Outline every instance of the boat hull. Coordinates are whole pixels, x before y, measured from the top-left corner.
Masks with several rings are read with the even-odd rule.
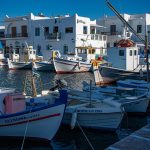
[[[88,113],[86,112],[85,114],[83,110],[79,110],[77,112],[77,120],[80,126],[87,128],[98,129],[106,130],[110,130],[115,131],[119,126],[121,122],[123,115],[123,113],[121,112],[104,113]],[[66,113],[66,111],[63,119],[63,123],[67,125],[70,125],[71,123],[72,118],[72,114],[70,113]],[[80,111],[82,112],[80,113],[79,111]],[[77,126],[77,123],[76,124]]]
[[[9,69],[13,70],[22,69],[32,69],[32,62],[14,62],[8,59],[7,58],[8,62],[8,65]]]
[[[8,65],[6,60],[0,60],[0,66],[4,66]]]
[[[60,74],[67,73],[74,73],[87,72],[91,71],[92,67],[93,66],[89,63],[76,61],[72,60],[68,60],[57,58],[56,59],[55,57],[54,62],[55,71]]]
[[[100,74],[102,78],[101,84],[107,84],[112,83],[120,79],[127,79],[125,78],[132,79],[138,79],[143,80],[147,79],[147,74],[148,73],[144,72],[140,74],[140,72],[132,71],[128,71],[121,69],[119,69],[111,67],[104,66],[100,66],[99,68]]]
[[[40,71],[54,71],[55,70],[54,65],[53,63],[41,62],[35,62],[34,66],[33,67],[35,70]]]
[[[130,101],[129,103],[125,103],[121,106],[123,106],[125,111],[131,113],[146,113],[147,111],[147,107],[148,109],[149,102],[148,98],[144,98],[142,99],[133,101],[133,102]]]
[[[0,136],[17,137],[22,137],[25,135],[25,131],[27,127],[26,137],[31,138],[38,138],[46,140],[50,140],[53,138],[57,131],[59,127],[63,116],[65,105],[65,104],[58,105],[51,107],[53,106],[46,107],[48,108],[43,107],[43,109],[38,109],[29,111],[25,113],[18,113],[10,115],[7,115],[3,117],[0,117]],[[38,130],[40,129],[41,131]]]

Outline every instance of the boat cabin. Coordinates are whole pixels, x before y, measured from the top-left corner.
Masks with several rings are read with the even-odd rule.
[[[0,41],[0,60],[1,60],[5,59],[4,54],[4,50],[2,45]]]
[[[123,39],[118,42],[116,47],[112,47],[108,49],[107,53],[108,57],[108,63],[109,61],[112,65],[112,67],[122,69],[129,70],[133,70],[137,68],[138,68],[140,60],[139,49],[135,44],[135,43],[128,39]]]
[[[95,55],[96,51],[96,48],[95,48],[88,46],[90,47],[76,47],[76,51],[78,56],[81,57],[82,57],[82,59],[86,61],[89,60],[89,61],[97,59],[95,57],[96,53]]]
[[[28,46],[28,47],[20,49],[15,48],[17,49],[13,49],[12,56],[12,60],[18,62],[19,61],[23,62],[27,62],[32,60],[36,60],[36,52],[35,48],[34,50],[32,46]]]

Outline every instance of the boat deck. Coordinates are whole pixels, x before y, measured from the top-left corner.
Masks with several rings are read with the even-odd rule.
[[[108,150],[150,150],[150,124],[146,126],[137,131],[136,131],[130,135],[116,143],[112,145],[105,149]]]

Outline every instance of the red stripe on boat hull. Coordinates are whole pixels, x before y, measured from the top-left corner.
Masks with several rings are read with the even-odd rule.
[[[21,124],[28,122],[32,122],[35,121],[49,118],[53,117],[57,117],[61,115],[62,114],[59,113],[51,115],[38,118],[33,119],[20,122],[17,122],[12,124],[0,125],[0,127],[9,126],[11,126]]]

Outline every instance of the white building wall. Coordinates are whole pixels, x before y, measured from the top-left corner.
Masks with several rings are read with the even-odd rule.
[[[94,38],[94,40],[91,40],[90,28],[91,24],[95,26],[96,26],[96,21],[97,20],[91,21],[89,18],[85,17],[81,17],[76,14],[73,16],[62,16],[50,18],[51,17],[38,16],[34,16],[32,13],[27,16],[18,17],[12,18],[6,18],[5,21],[6,31],[5,29],[5,34],[12,34],[10,29],[14,26],[17,30],[17,34],[22,32],[21,31],[21,27],[22,25],[26,25],[27,26],[27,30],[28,36],[26,37],[16,37],[14,38],[10,37],[6,37],[6,46],[8,47],[12,46],[14,49],[16,46],[16,42],[20,47],[21,49],[22,45],[24,45],[33,46],[34,50],[40,47],[45,59],[48,60],[51,55],[51,51],[46,49],[48,45],[54,50],[59,50],[62,55],[64,52],[64,46],[68,47],[68,52],[70,53],[74,53],[75,51],[75,47],[80,46],[92,46],[96,48],[100,48],[96,51],[100,54],[100,49],[104,48],[105,50],[106,46],[106,36],[100,35],[95,35],[96,33],[95,31],[94,37],[98,37],[98,39]],[[49,27],[49,31],[50,35],[52,33],[53,35],[53,30],[54,26],[58,26],[58,31],[61,35],[61,39],[47,39],[44,34],[44,29],[45,27]],[[66,27],[72,27],[73,29],[73,33],[66,33],[65,31]],[[40,36],[35,36],[35,28],[39,28],[40,30]],[[83,26],[87,26],[87,34],[83,34]]]
[[[117,16],[111,16],[113,17],[106,16],[105,17],[98,20],[97,19],[97,24],[107,27],[102,29],[103,32],[106,32],[108,40],[107,39],[108,46],[113,47],[116,42],[123,38],[130,38],[135,42],[141,43],[137,37],[133,34],[131,32],[128,28],[126,28],[124,24],[120,20]],[[137,15],[122,14],[123,18],[130,24],[133,29],[137,32],[137,25],[142,25],[142,32],[140,33],[138,33],[144,40],[145,36],[145,22],[148,29],[147,32],[150,31],[148,26],[150,25],[150,14],[135,14]],[[116,35],[110,35],[110,25],[116,25]],[[150,37],[149,40],[150,42]],[[125,32],[126,30],[126,34]]]

